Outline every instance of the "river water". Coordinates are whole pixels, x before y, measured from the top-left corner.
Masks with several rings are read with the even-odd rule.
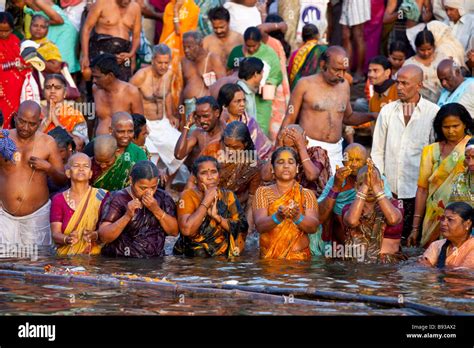
[[[240,257],[233,260],[222,258],[206,259],[169,256],[153,259],[116,259],[97,256],[80,256],[61,258],[42,253],[36,261],[25,259],[0,259],[0,315],[23,314],[81,315],[147,315],[151,314],[178,315],[376,315],[418,315],[423,313],[410,308],[400,308],[364,302],[337,300],[308,300],[278,296],[258,298],[237,295],[229,291],[216,294],[183,294],[146,287],[101,285],[78,282],[60,282],[50,279],[31,279],[22,275],[2,274],[2,268],[9,264],[32,266],[42,271],[45,265],[53,265],[59,269],[79,267],[89,275],[104,275],[116,273],[123,275],[162,278],[177,284],[195,284],[209,286],[227,284],[246,286],[267,286],[299,290],[310,288],[326,291],[389,297],[450,310],[474,313],[474,272],[463,270],[439,270],[418,265],[415,260],[422,250],[408,249],[409,260],[398,265],[385,265],[363,264],[319,258],[315,258],[310,262],[259,260],[256,250],[248,250]],[[172,242],[170,238],[165,249],[170,253]]]

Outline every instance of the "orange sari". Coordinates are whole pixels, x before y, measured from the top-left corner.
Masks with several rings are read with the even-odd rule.
[[[172,58],[171,65],[173,80],[172,78],[171,92],[174,108],[177,109],[179,105],[180,95],[184,85],[181,67],[181,61],[184,55],[182,40],[182,35],[186,32],[196,30],[198,25],[199,15],[200,10],[193,0],[184,0],[184,1],[179,10],[179,23],[180,35],[176,34],[173,21],[174,15],[174,7],[177,0],[172,0],[166,7],[163,16],[163,30],[160,39],[160,43],[166,44],[172,51]]]
[[[297,251],[292,250],[295,245],[305,233],[299,229],[297,225],[290,219],[285,219],[271,231],[260,234],[260,254],[261,258],[270,259],[305,260],[310,260],[311,256],[309,246],[303,250]],[[296,182],[292,189],[268,205],[268,214],[272,215],[277,212],[278,208],[282,205],[289,205],[292,200],[299,205],[300,211],[305,212],[305,202],[302,186]],[[256,197],[257,201],[260,193],[268,197],[268,193],[262,191],[273,190],[269,187],[261,187],[257,190]],[[257,202],[257,207],[260,205]]]
[[[82,123],[87,123],[82,113],[66,103],[63,103],[59,110],[57,116],[58,120],[63,127],[67,132],[72,133],[72,132],[76,126]],[[57,127],[52,121],[49,126],[44,130],[44,133],[47,133]],[[42,116],[47,117],[46,114]]]

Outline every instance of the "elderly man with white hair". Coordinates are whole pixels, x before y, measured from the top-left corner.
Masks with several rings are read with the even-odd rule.
[[[460,41],[464,48],[467,53],[469,50],[474,49],[474,14],[468,12],[468,1],[462,0],[443,0],[444,8],[449,19],[448,25],[452,28],[452,31],[455,37]]]

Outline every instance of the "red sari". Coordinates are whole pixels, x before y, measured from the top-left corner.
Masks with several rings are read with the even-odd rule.
[[[4,91],[0,96],[0,110],[3,114],[4,119],[3,128],[10,129],[10,124],[13,113],[19,109],[22,86],[28,70],[19,71],[16,67],[11,68],[5,71],[0,66],[0,90]],[[6,40],[0,39],[0,65],[6,63],[13,63],[18,60],[25,64],[20,55],[20,40],[15,35],[11,34]]]

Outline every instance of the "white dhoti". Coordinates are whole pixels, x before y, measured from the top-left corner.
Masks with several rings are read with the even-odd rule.
[[[307,137],[308,143],[308,147],[318,146],[326,150],[330,161],[331,169],[331,175],[334,175],[336,170],[336,165],[342,168],[343,164],[343,158],[342,145],[343,141],[342,137],[337,143],[329,143],[320,141]]]
[[[51,201],[49,200],[46,204],[33,213],[26,216],[17,217],[7,213],[4,209],[0,208],[0,244],[37,245],[52,245],[52,236],[50,226],[50,213]]]
[[[180,167],[184,160],[175,159],[174,152],[176,144],[181,134],[177,129],[172,126],[167,118],[164,117],[160,120],[147,120],[147,124],[149,128],[149,135],[147,138],[145,145],[150,153],[152,154],[152,161],[156,164],[159,157],[158,166],[164,169],[163,167],[167,168],[170,175],[174,174]]]

